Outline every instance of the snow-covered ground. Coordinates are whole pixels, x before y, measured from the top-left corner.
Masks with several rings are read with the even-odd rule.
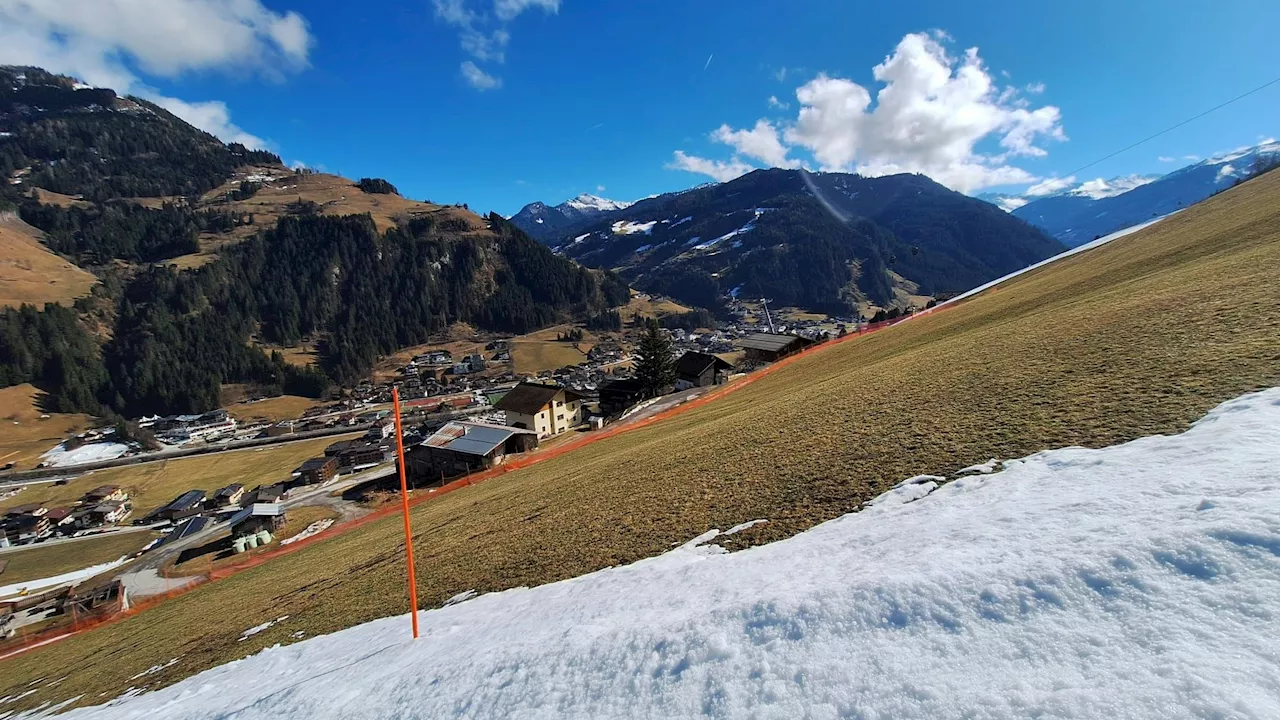
[[[905,481],[875,504],[784,541],[727,555],[712,544],[715,533],[656,558],[545,586],[485,595],[422,615],[422,638],[411,642],[407,617],[389,618],[257,654],[158,691],[71,713],[70,718],[403,718],[718,717],[727,718],[1280,717],[1280,388],[1224,402],[1182,435],[1146,438],[1106,449],[1063,448],[980,468],[948,483],[923,475]]]
[[[129,446],[122,443],[105,442],[85,444],[68,451],[62,443],[41,455],[41,459],[48,465],[58,467],[110,460],[121,457],[129,451]]]
[[[127,561],[128,555],[113,561],[96,565],[55,576],[16,583],[0,587],[0,599],[5,599],[22,594],[28,594],[65,585],[75,585],[122,565]]]

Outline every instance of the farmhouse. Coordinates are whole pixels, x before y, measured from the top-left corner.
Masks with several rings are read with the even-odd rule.
[[[583,422],[582,396],[561,386],[523,382],[511,389],[494,407],[506,413],[507,425],[517,428],[534,431],[540,439],[559,434]]]
[[[96,527],[109,524],[118,524],[128,518],[132,509],[130,503],[126,501],[107,501],[93,506],[81,513],[77,519],[77,523],[83,528]]]
[[[780,335],[761,333],[757,333],[743,337],[738,343],[746,352],[746,359],[755,362],[771,363],[800,351],[812,344],[813,341],[793,335]]]
[[[676,372],[677,376],[676,389],[682,390],[694,387],[705,387],[722,383],[732,367],[729,363],[714,355],[691,351],[687,351],[678,360],[676,364]]]
[[[440,480],[464,473],[484,470],[504,463],[509,455],[527,452],[538,447],[538,437],[534,431],[490,424],[454,421],[448,423],[421,444],[413,448],[408,457],[408,469],[416,477],[429,481]]]

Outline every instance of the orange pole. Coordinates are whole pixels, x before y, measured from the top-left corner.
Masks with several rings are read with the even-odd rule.
[[[403,518],[406,542],[406,550],[408,570],[408,590],[411,607],[412,628],[413,638],[417,639],[419,635],[418,620],[418,604],[416,594],[415,566],[413,552],[413,545],[407,492],[406,465],[403,443],[403,436],[400,403],[398,388],[393,388],[393,398],[397,452],[402,501]]]

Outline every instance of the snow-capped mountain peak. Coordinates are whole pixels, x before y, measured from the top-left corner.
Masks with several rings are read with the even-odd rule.
[[[583,193],[558,207],[563,211],[566,207],[581,212],[589,213],[594,212],[604,212],[620,210],[628,207],[633,203],[602,198],[588,193]]]

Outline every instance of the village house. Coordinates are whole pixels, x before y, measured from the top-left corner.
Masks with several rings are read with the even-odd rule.
[[[605,381],[599,388],[600,411],[607,416],[616,415],[644,400],[646,396],[646,392],[641,382],[633,378],[616,378]]]
[[[154,520],[166,520],[174,522],[199,514],[205,499],[205,491],[195,489],[183,493],[167,504],[152,512],[147,518]]]
[[[524,453],[537,448],[538,438],[535,431],[484,423],[454,421],[447,424],[409,452],[407,458],[408,470],[415,478],[430,482],[440,481],[460,474],[479,471],[503,464],[510,455]]]
[[[211,508],[221,508],[229,506],[239,506],[245,494],[245,489],[242,484],[236,483],[232,483],[216,491],[212,498],[210,498],[209,504]]]
[[[813,344],[813,341],[793,335],[755,333],[742,338],[738,343],[744,350],[748,361],[763,363],[771,363],[798,352]]]
[[[32,543],[50,536],[53,532],[52,525],[47,517],[42,512],[40,515],[28,514],[6,516],[2,524],[4,536],[8,544],[15,545]]]
[[[87,492],[83,497],[82,502],[90,505],[112,501],[123,501],[129,498],[128,493],[121,487],[114,485],[104,485],[93,489]]]
[[[687,351],[676,362],[676,373],[677,379],[675,387],[677,391],[695,387],[706,387],[723,383],[728,372],[732,370],[732,365],[717,356],[693,351]]]
[[[89,528],[121,523],[131,515],[132,507],[128,501],[107,501],[87,508],[78,514],[77,523],[81,528]]]
[[[284,525],[286,519],[286,515],[283,505],[279,503],[263,503],[259,502],[244,508],[231,517],[228,521],[232,538],[256,534],[263,530],[274,532]]]
[[[561,386],[522,382],[513,388],[497,402],[495,409],[506,412],[506,425],[536,432],[539,439],[562,433],[582,423],[584,415],[582,396]]]

